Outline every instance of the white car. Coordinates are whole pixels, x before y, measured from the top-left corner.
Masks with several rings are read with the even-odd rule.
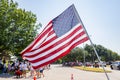
[[[98,63],[100,64],[98,65],[102,67],[102,64],[105,68],[107,66],[106,62],[100,62],[102,63]]]
[[[116,61],[118,62],[114,62],[110,65],[111,69],[113,69],[120,70],[120,61]]]

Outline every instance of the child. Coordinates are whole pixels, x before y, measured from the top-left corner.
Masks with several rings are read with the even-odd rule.
[[[18,66],[17,69],[15,71],[16,78],[21,78],[19,77],[23,74],[22,73],[19,68]]]
[[[43,70],[44,72],[44,67],[41,67],[40,70],[40,76],[41,78],[41,74],[44,78]]]

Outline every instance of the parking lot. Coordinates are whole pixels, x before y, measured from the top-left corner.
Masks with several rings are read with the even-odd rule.
[[[51,65],[51,69],[50,70],[46,70],[44,71],[45,77],[39,78],[36,80],[71,80],[72,77],[73,79],[74,80],[107,80],[107,79],[104,73],[100,73],[92,72],[84,71],[76,69],[69,67],[63,67],[60,65]],[[108,73],[108,75],[110,79],[111,80],[120,80],[120,71],[118,70],[112,70],[112,72],[110,73]],[[14,77],[4,78],[0,77],[0,80],[33,80],[34,79],[28,76],[30,75],[29,72],[26,79],[25,78],[17,79],[12,78]],[[106,67],[106,69],[111,70],[110,68]]]

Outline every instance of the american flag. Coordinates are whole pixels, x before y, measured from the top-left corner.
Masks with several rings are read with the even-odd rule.
[[[23,57],[29,61],[32,65],[34,69],[37,69],[43,66],[51,63],[55,61],[69,53],[73,48],[84,42],[88,40],[88,38],[80,21],[78,18],[78,14],[77,16],[76,11],[74,5],[72,5],[65,10],[65,11],[48,23],[48,24],[44,29],[35,39],[28,47],[21,52]]]

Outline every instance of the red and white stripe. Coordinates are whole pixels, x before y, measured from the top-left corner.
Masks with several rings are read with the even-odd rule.
[[[39,36],[38,34],[38,36],[28,48],[29,49],[27,52],[27,48],[25,52],[25,49],[22,54],[23,57],[26,57],[27,61],[28,59],[30,63],[31,62],[34,69],[36,69],[40,67],[48,64],[52,62],[53,62],[59,58],[63,57],[64,56],[69,53],[71,49],[72,49],[76,46],[88,40],[88,38],[83,28],[82,29],[82,25],[80,23],[73,27],[73,29],[72,29],[64,35],[58,38],[57,37],[52,27],[53,26],[52,23],[51,21]]]

